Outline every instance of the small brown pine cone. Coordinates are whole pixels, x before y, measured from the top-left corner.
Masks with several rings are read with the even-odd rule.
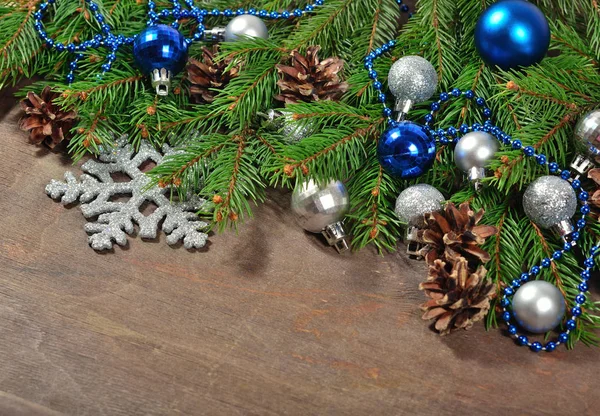
[[[232,61],[229,57],[219,61],[215,61],[215,57],[219,50],[219,45],[213,45],[212,48],[202,47],[203,51],[201,61],[189,57],[187,68],[187,78],[190,83],[190,97],[193,103],[211,103],[220,90],[226,86],[231,80],[238,75],[239,70],[239,66],[234,65],[227,69]]]

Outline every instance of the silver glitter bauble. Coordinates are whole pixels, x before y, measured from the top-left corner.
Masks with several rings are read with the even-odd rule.
[[[478,131],[474,131],[463,136],[456,145],[454,153],[454,160],[457,166],[463,171],[468,172],[473,168],[485,168],[491,159],[493,159],[495,154],[499,148],[499,143],[493,136],[485,132]]]
[[[406,56],[397,60],[391,67],[388,76],[388,85],[391,92],[396,98],[396,103],[397,110],[400,110],[408,104],[417,103],[427,100],[433,95],[436,89],[438,81],[437,72],[430,62],[423,58],[418,56]]]
[[[567,221],[575,214],[577,206],[577,198],[575,192],[572,187],[567,181],[555,176],[542,176],[531,183],[526,190],[523,196],[523,207],[526,214],[529,218],[539,226],[543,228],[550,228],[564,221]]]
[[[578,151],[579,151],[586,155],[597,155],[600,151],[600,108],[587,114],[582,118],[580,119],[575,128],[574,132],[577,143]]]
[[[424,224],[423,216],[428,213],[441,210],[446,198],[433,186],[426,184],[418,184],[409,187],[402,191],[396,200],[395,211],[399,219],[409,225],[418,227]]]
[[[225,28],[224,39],[227,42],[236,41],[239,36],[245,36],[268,39],[268,30],[263,20],[256,16],[245,14],[246,15],[241,15],[234,18],[229,22]]]
[[[332,181],[324,186],[319,186],[315,181],[311,180],[297,187],[292,194],[292,210],[296,215],[299,225],[309,232],[318,233],[325,229],[327,226],[342,220],[348,211],[350,204],[349,195],[343,183],[339,181]]]
[[[565,300],[562,294],[558,288],[549,282],[541,280],[527,282],[519,288],[513,297],[512,302],[512,309],[517,323],[524,329],[533,333],[544,333],[553,329],[559,325],[565,313]]]
[[[314,134],[316,131],[315,123],[310,119],[295,120],[292,112],[284,110],[276,110],[270,109],[266,114],[270,126],[280,132],[288,143],[293,144],[297,143]]]

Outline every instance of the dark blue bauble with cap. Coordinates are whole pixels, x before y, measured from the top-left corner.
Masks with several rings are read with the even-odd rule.
[[[421,125],[407,121],[402,121],[388,128],[381,136],[378,143],[378,159],[383,168],[391,175],[404,179],[414,178],[420,176],[429,169],[433,163],[436,155],[436,146],[435,139],[429,135]]]
[[[187,62],[188,46],[183,35],[178,30],[166,25],[161,24],[147,27],[134,39],[133,50],[134,58],[136,63],[145,74],[150,74],[155,70],[165,69],[173,74],[176,74],[181,71]]]
[[[541,61],[545,56],[548,50],[550,42],[550,30],[548,22],[542,11],[535,5],[525,0],[502,0],[493,4],[482,13],[477,22],[475,30],[475,45],[481,57],[487,64],[497,66],[505,70],[532,65]]]

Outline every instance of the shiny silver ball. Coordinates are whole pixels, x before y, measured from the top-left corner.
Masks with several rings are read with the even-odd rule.
[[[294,119],[294,115],[292,112],[285,110],[275,110],[271,109],[266,113],[268,124],[271,128],[279,131],[287,142],[291,144],[295,144],[316,133],[316,127],[314,122],[310,118],[299,120]]]
[[[402,191],[396,200],[395,213],[401,221],[409,225],[418,227],[424,225],[424,215],[431,212],[442,210],[442,205],[445,201],[444,196],[433,186],[426,184],[418,184],[409,187]]]
[[[579,151],[586,155],[594,154],[595,156],[600,150],[600,108],[587,114],[582,118],[580,119],[575,128],[574,132],[578,147],[578,151]]]
[[[539,334],[544,333],[553,329],[559,325],[565,313],[565,300],[562,294],[558,288],[549,282],[541,280],[527,282],[519,288],[513,297],[512,302],[512,308],[516,320],[521,327],[530,332]]]
[[[526,214],[529,218],[539,226],[543,228],[549,228],[563,221],[568,220],[575,214],[577,206],[577,197],[572,187],[567,181],[555,176],[542,176],[531,183],[526,190],[523,196],[523,207]]]
[[[427,100],[433,95],[436,89],[438,81],[437,72],[430,62],[423,58],[418,56],[406,56],[397,60],[391,67],[388,76],[388,84],[390,90],[397,100],[404,102],[409,101],[417,103]]]
[[[494,157],[499,148],[499,143],[493,136],[485,132],[475,131],[464,135],[456,145],[454,153],[454,159],[457,166],[462,170],[466,172],[473,168],[485,168]]]
[[[328,226],[342,220],[345,216],[349,209],[350,203],[349,195],[343,183],[339,181],[330,181],[327,185],[319,186],[314,180],[309,180],[296,188],[292,195],[292,209],[296,216],[300,226],[309,232],[318,233]]]
[[[225,42],[230,42],[238,40],[238,36],[244,36],[268,39],[268,30],[263,20],[258,17],[253,15],[246,14],[244,15],[240,15],[232,19],[227,25],[225,29],[224,38]]]

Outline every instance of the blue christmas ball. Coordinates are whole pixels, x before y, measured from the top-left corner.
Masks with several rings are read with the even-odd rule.
[[[161,24],[145,28],[135,39],[133,46],[133,50],[135,62],[145,74],[149,74],[156,69],[165,69],[175,74],[181,71],[187,62],[188,47],[184,37],[178,30],[166,25]]]
[[[524,67],[540,62],[547,53],[550,42],[550,29],[547,19],[539,8],[525,0],[503,0],[495,3],[483,12],[477,23],[475,31],[475,45],[482,59],[489,65],[495,65],[505,70],[518,67]]]
[[[433,163],[436,153],[436,146],[435,141],[424,129],[421,125],[408,121],[404,121],[387,129],[380,138],[378,144],[378,159],[383,168],[392,175],[405,179],[418,177],[424,173]]]

